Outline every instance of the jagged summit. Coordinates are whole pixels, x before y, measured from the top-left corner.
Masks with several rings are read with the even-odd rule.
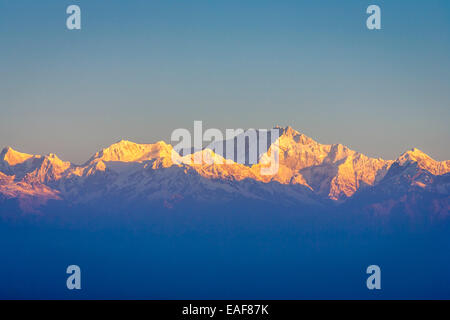
[[[291,136],[300,135],[301,133],[297,131],[290,126],[283,127],[279,126],[276,126],[273,128],[281,130],[280,131],[280,135],[284,135]]]
[[[417,163],[418,167],[426,170],[430,172],[435,175],[442,175],[450,172],[450,160],[444,161],[437,161],[432,158],[428,155],[422,151],[416,148],[414,148],[402,154],[396,161],[397,165],[404,166],[413,163]]]
[[[283,127],[277,126],[275,126],[274,129],[278,129],[280,137],[282,136],[289,137],[293,137],[302,135],[302,134],[294,129],[290,126]]]
[[[0,156],[3,157],[5,153],[6,154],[10,149],[13,149],[9,146],[5,146],[7,147],[4,147],[0,153]]]
[[[131,162],[136,162],[155,159],[159,157],[170,157],[173,149],[172,146],[163,141],[159,141],[153,144],[140,144],[125,140],[120,141],[108,147],[103,149],[95,154],[88,162],[97,161],[108,161]]]
[[[36,158],[36,157],[40,158],[40,156],[37,156],[25,153],[19,152],[8,146],[4,148],[0,154],[0,160],[2,160],[8,164],[8,165],[13,166],[20,164],[32,158]]]
[[[371,158],[355,151],[341,144],[322,144],[288,126],[286,127],[274,127],[280,130],[278,138],[274,140],[272,136],[267,149],[257,151],[256,163],[248,161],[244,163],[238,159],[245,159],[246,155],[238,152],[235,159],[228,159],[213,148],[208,148],[188,154],[178,154],[171,145],[161,141],[151,144],[141,144],[125,140],[121,140],[97,152],[83,165],[73,165],[60,159],[53,153],[44,156],[21,153],[9,147],[3,149],[0,154],[0,194],[17,195],[26,186],[27,190],[38,189],[33,195],[38,197],[44,185],[63,198],[75,201],[85,201],[97,197],[130,195],[130,199],[138,195],[145,198],[155,198],[188,193],[192,197],[207,198],[211,190],[218,190],[216,196],[229,192],[235,192],[241,196],[260,197],[255,190],[243,190],[235,184],[242,182],[251,185],[265,185],[267,195],[272,193],[280,195],[288,190],[296,190],[295,197],[304,200],[306,191],[321,199],[344,201],[356,193],[369,187],[376,187],[386,176],[389,171],[391,177],[401,171],[391,170],[413,163],[414,165],[406,168],[411,175],[419,174],[425,170],[434,176],[443,175],[450,172],[450,161],[436,161],[417,148],[405,152],[397,160],[387,160]],[[273,175],[263,175],[262,170],[269,158],[279,146],[278,168]],[[204,184],[201,188],[196,185],[200,180]],[[222,140],[215,145],[224,144]]]
[[[43,162],[49,162],[59,164],[65,163],[69,163],[62,160],[54,153],[50,153],[44,156],[40,155],[36,155],[24,153],[15,150],[11,147],[8,146],[3,149],[0,154],[0,161],[2,161],[10,167],[14,167],[20,165],[24,165],[28,162],[30,162],[30,166],[37,165]]]
[[[413,148],[403,153],[399,158],[400,159],[411,160],[416,161],[420,159],[432,159],[432,158],[422,151],[417,148]]]
[[[294,129],[290,126],[289,126],[282,128],[278,126],[274,128],[280,130],[280,143],[284,141],[285,143],[291,140],[295,143],[299,143],[303,145],[313,144],[317,144],[317,142],[308,136]]]

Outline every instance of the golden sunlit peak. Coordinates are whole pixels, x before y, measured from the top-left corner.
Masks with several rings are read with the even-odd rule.
[[[35,156],[29,154],[23,153],[16,151],[10,147],[9,146],[5,148],[4,148],[1,153],[1,159],[8,163],[9,165],[13,166],[24,162],[29,159],[34,157]]]
[[[278,125],[273,128],[276,129],[280,130],[280,135],[285,135],[292,136],[299,135],[301,134],[290,126],[283,127]]]
[[[9,152],[18,152],[16,151],[12,148],[9,146],[7,146],[3,148],[0,154],[1,154],[2,157],[8,153]]]
[[[299,132],[294,129],[290,126],[286,126],[288,127],[284,128],[284,134],[288,135],[292,135],[292,136],[300,134]]]
[[[57,155],[53,153],[50,153],[46,156],[49,158],[55,159],[59,159]]]
[[[171,145],[166,143],[165,141],[161,140],[159,142],[158,140],[155,144],[163,146],[171,146]]]
[[[290,126],[283,128],[279,126],[276,126],[275,129],[279,129],[280,131],[280,137],[282,141],[286,142],[286,141],[303,145],[313,144],[317,144],[317,142],[311,138],[301,133],[294,129]]]
[[[410,152],[414,153],[415,154],[426,154],[417,148],[412,148]]]
[[[417,159],[427,158],[431,159],[432,158],[425,153],[417,148],[413,148],[409,150],[401,155],[400,158]]]
[[[414,148],[402,154],[397,160],[397,164],[404,165],[410,163],[417,163],[419,167],[428,171],[435,175],[442,175],[450,172],[450,161],[437,161],[432,158],[417,148]]]
[[[71,166],[71,163],[68,161],[64,161],[60,159],[57,155],[53,153],[50,153],[44,157],[44,161],[51,163],[54,167],[55,166],[67,169],[67,168]]]
[[[135,144],[135,143],[128,140],[122,139],[119,141],[118,141],[110,146],[110,147],[113,146],[118,145],[122,145]]]
[[[122,140],[117,142],[95,154],[88,162],[103,160],[103,161],[138,162],[150,160],[157,158],[161,158],[170,157],[172,146],[163,141],[159,141],[153,144],[139,144],[126,140]]]

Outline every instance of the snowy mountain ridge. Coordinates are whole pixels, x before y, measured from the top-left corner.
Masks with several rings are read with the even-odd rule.
[[[232,201],[237,198],[277,202],[281,201],[294,204],[325,205],[329,202],[342,203],[360,193],[386,184],[387,178],[393,181],[392,176],[402,168],[410,168],[411,179],[406,182],[411,187],[429,190],[447,190],[445,186],[435,186],[435,177],[448,175],[450,171],[450,161],[436,161],[416,148],[404,153],[396,160],[372,158],[352,150],[341,144],[327,145],[321,144],[289,127],[279,128],[280,134],[276,142],[279,148],[279,170],[273,176],[261,175],[262,159],[273,152],[273,144],[259,154],[259,162],[252,165],[237,163],[213,151],[211,147],[185,155],[178,154],[170,144],[160,141],[153,144],[140,144],[122,140],[96,153],[83,165],[76,165],[60,159],[53,153],[45,156],[22,153],[8,147],[0,152],[0,195],[9,199],[18,199],[25,210],[44,204],[49,200],[63,200],[72,203],[87,203],[101,199],[118,198],[124,203],[136,201],[165,203],[170,207],[175,200],[190,199],[202,202],[213,202]],[[200,153],[203,161],[197,165],[191,160]],[[420,178],[420,172],[430,174],[429,179]]]

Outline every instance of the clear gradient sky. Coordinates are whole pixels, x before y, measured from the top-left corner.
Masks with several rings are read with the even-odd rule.
[[[0,0],[0,148],[7,145],[24,152],[42,154],[55,153],[63,159],[82,163],[98,150],[121,139],[147,143],[163,140],[170,142],[171,132],[176,128],[192,128],[194,120],[203,120],[206,127],[227,128],[266,128],[289,125],[322,143],[341,143],[370,156],[393,159],[414,146],[440,160],[450,159],[450,0],[390,1],[280,0],[206,0],[202,1],[136,0],[107,1],[93,0]],[[378,3],[382,10],[382,31],[368,31],[365,25],[367,6]],[[77,3],[82,9],[82,31],[66,30],[66,7]]]

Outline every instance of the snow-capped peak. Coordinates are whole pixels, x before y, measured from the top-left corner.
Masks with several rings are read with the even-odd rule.
[[[38,156],[18,152],[9,147],[0,152],[0,170],[4,177],[0,183],[9,188],[17,188],[17,183],[34,184],[39,183],[55,189],[61,196],[79,201],[79,194],[85,194],[89,190],[95,190],[94,194],[105,195],[110,192],[109,186],[114,185],[113,189],[127,186],[127,192],[139,190],[147,190],[142,196],[147,196],[150,191],[155,198],[157,189],[166,188],[166,192],[191,190],[191,183],[196,184],[196,175],[206,179],[207,183],[226,181],[227,186],[234,181],[245,181],[252,184],[275,182],[287,188],[301,185],[317,196],[340,201],[352,196],[356,192],[368,186],[375,186],[383,179],[394,162],[399,166],[414,162],[419,169],[425,169],[435,175],[441,175],[450,171],[450,161],[438,162],[416,148],[404,153],[395,161],[371,158],[352,150],[341,144],[321,144],[288,126],[283,128],[279,127],[279,136],[271,138],[268,149],[257,150],[259,162],[250,164],[240,161],[242,154],[238,154],[237,160],[229,159],[213,147],[224,143],[220,141],[211,147],[182,156],[176,152],[171,145],[161,141],[151,144],[140,144],[125,140],[119,141],[97,152],[85,165],[77,166],[61,160],[54,154]],[[279,160],[277,173],[270,176],[261,175],[261,168],[275,151]],[[179,183],[180,178],[187,184]],[[86,188],[91,184],[92,189]]]
[[[440,162],[435,160],[428,155],[417,148],[414,148],[402,154],[396,161],[397,164],[401,166],[407,165],[411,163],[417,163],[419,168],[424,169],[435,175],[442,175],[450,172],[450,160]]]
[[[309,137],[304,134],[301,133],[289,126],[282,128],[278,126],[274,128],[280,130],[280,147],[282,143],[287,144],[292,144],[292,143],[304,145],[313,144],[317,143],[316,141]]]
[[[171,153],[173,149],[172,146],[162,141],[157,142],[153,144],[139,144],[125,140],[122,140],[96,153],[89,162],[96,161],[107,161],[130,162],[140,162],[157,158],[164,158],[171,157]]]
[[[8,165],[13,166],[20,164],[32,158],[40,158],[40,156],[37,156],[29,154],[19,152],[10,147],[5,147],[0,154],[0,159],[7,163]]]

